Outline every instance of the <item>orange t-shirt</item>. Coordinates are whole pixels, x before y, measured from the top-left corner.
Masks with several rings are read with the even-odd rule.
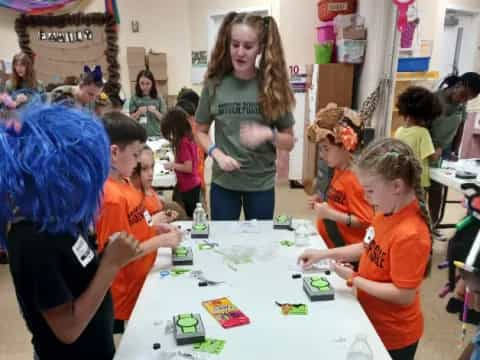
[[[327,194],[327,203],[331,208],[343,213],[355,216],[363,225],[359,227],[350,227],[343,223],[336,223],[339,231],[345,241],[346,245],[362,242],[365,234],[365,231],[371,223],[374,213],[373,207],[368,202],[365,197],[364,191],[353,171],[347,169],[345,170],[335,169]],[[329,237],[324,223],[322,219],[317,219],[317,229],[329,248],[334,248],[335,244]]]
[[[416,200],[395,214],[387,216],[379,215],[374,218],[372,225],[375,232],[375,237],[361,257],[359,267],[359,276],[376,282],[393,283],[397,288],[412,289],[418,289],[422,282],[423,280],[431,249],[431,238],[428,228],[421,215],[418,202]],[[423,316],[421,310],[418,290],[413,303],[405,306],[391,303],[377,298],[358,289],[357,296],[363,308],[383,342],[388,350],[397,350],[411,345],[419,340],[423,332]]]
[[[161,212],[164,206],[162,202],[158,196],[154,191],[155,190],[149,190],[144,195],[143,202],[146,209],[150,214],[151,215],[157,214],[157,213]]]
[[[118,181],[109,177],[104,186],[104,195],[98,219],[96,225],[97,239],[99,251],[103,250],[110,236],[116,232],[124,231],[132,235],[140,242],[146,241],[156,235],[156,230],[147,224],[145,209],[143,202],[143,194],[137,190],[127,181]],[[111,287],[115,319],[122,320],[128,320],[136,302],[147,275],[151,269],[156,259],[156,253],[153,252],[123,267],[117,274]]]

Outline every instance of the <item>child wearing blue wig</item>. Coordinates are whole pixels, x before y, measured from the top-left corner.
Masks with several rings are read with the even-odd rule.
[[[121,232],[112,236],[100,259],[96,253],[95,246],[87,236],[87,228],[94,220],[103,186],[109,172],[109,141],[101,124],[85,112],[59,106],[41,107],[22,113],[20,119],[12,121],[0,121],[0,199],[0,237],[6,236],[11,272],[21,312],[31,335],[36,359],[112,359],[115,351],[112,332],[113,322],[113,308],[109,288],[117,272],[134,258],[142,255],[140,245],[134,238]]]

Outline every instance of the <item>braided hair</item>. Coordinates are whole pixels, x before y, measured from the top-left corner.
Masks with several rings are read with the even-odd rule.
[[[357,168],[363,170],[381,175],[385,180],[390,181],[397,179],[402,179],[407,186],[414,190],[417,199],[419,204],[420,214],[428,228],[431,236],[432,232],[432,225],[430,215],[426,203],[424,190],[421,184],[421,180],[422,168],[420,163],[417,159],[410,146],[400,140],[391,138],[384,138],[376,141],[369,145],[360,155],[356,163]],[[427,274],[429,273],[431,265],[431,260],[427,267]]]

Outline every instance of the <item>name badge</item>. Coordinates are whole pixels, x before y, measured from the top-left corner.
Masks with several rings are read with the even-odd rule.
[[[370,244],[375,238],[375,231],[373,226],[370,226],[366,231],[366,233],[363,241],[365,246],[368,247]]]
[[[148,225],[151,226],[153,225],[153,219],[149,212],[147,211],[149,210],[145,210],[144,215],[144,217]]]
[[[79,236],[72,248],[72,250],[75,255],[77,259],[83,267],[85,267],[94,259],[95,255],[94,251],[92,250],[86,240],[80,235]]]

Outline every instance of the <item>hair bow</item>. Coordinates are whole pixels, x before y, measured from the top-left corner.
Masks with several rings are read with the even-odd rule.
[[[95,82],[100,82],[103,80],[103,76],[102,72],[101,67],[100,65],[96,65],[94,69],[92,71],[88,65],[85,65],[84,68],[84,73],[88,74],[92,74]]]

